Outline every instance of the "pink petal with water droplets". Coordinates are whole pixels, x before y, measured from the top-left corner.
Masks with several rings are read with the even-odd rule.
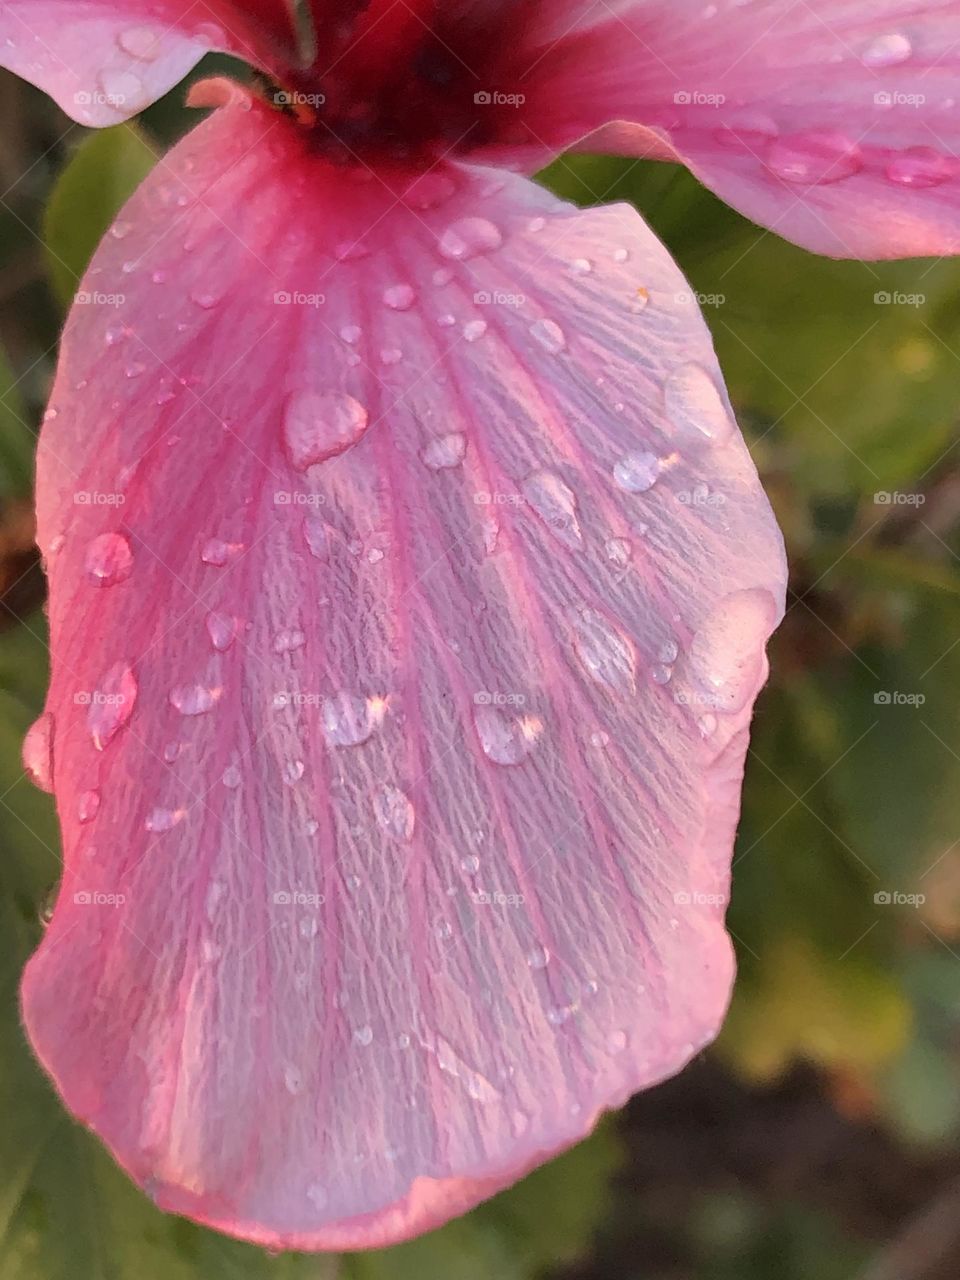
[[[397,175],[363,183],[309,155],[295,126],[283,121],[259,148],[266,108],[226,106],[177,147],[124,211],[128,243],[106,238],[92,267],[100,288],[123,281],[120,313],[72,312],[39,459],[40,543],[50,549],[53,748],[66,863],[54,917],[23,981],[24,1024],[65,1101],[163,1207],[274,1247],[334,1249],[384,1245],[441,1224],[588,1132],[602,1111],[681,1068],[718,1030],[734,967],[722,920],[752,702],[766,675],[764,644],[782,609],[785,576],[780,536],[725,397],[706,328],[678,270],[636,214],[624,206],[581,212],[512,175],[492,197],[489,171],[450,168],[450,196],[426,211],[396,200]],[[124,493],[123,530],[136,550],[131,574],[104,589],[84,572],[89,543],[116,528],[116,510],[74,503],[78,475],[85,489]],[[203,176],[200,198],[171,228],[164,188],[184,172]],[[128,695],[118,710],[89,718],[76,689]],[[244,619],[229,645],[211,644],[210,616]],[[405,310],[383,301],[399,284],[412,291]],[[213,308],[191,301],[200,285],[222,298]]]
[[[82,124],[97,127],[115,124],[138,113],[178,83],[206,53],[214,50],[229,53],[271,71],[292,58],[293,37],[283,0],[259,0],[242,4],[227,0],[86,0],[82,5],[65,0],[0,0],[0,64],[48,92],[68,115]]]
[[[706,6],[699,0],[622,0],[616,5],[581,6],[580,21],[558,40],[562,17],[574,18],[566,4],[544,9],[552,22],[533,43],[524,112],[536,136],[563,148],[598,126],[610,126],[586,138],[585,147],[684,162],[713,191],[749,217],[807,248],[836,257],[880,258],[960,252],[960,7],[952,1],[904,6],[901,0],[839,0],[813,5],[787,0],[721,0]]]

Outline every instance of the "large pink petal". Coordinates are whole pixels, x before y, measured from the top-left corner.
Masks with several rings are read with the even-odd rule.
[[[351,173],[311,158],[294,124],[239,96],[182,143],[133,199],[83,282],[91,304],[72,311],[40,450],[40,537],[51,575],[53,763],[67,864],[52,923],[25,976],[22,1005],[31,1040],[67,1103],[164,1207],[268,1244],[308,1248],[364,1247],[402,1239],[458,1213],[590,1130],[600,1112],[680,1068],[718,1030],[733,969],[722,917],[752,702],[765,677],[764,642],[782,610],[782,542],[723,393],[707,330],[677,268],[629,207],[578,212],[521,178],[456,168],[407,185],[388,174]]]
[[[113,125],[138,113],[180,81],[211,49],[228,53],[269,69],[285,61],[293,41],[284,0],[257,0],[242,4],[232,0],[39,0],[0,0],[0,65],[41,87],[75,120],[89,126]]]
[[[679,160],[688,165],[706,185],[747,216],[808,248],[834,256],[875,258],[960,251],[960,7],[955,0],[838,0],[816,4],[785,0],[723,0],[705,7],[700,0],[623,0],[617,5],[582,6],[576,19],[562,3],[531,48],[525,117],[539,138],[558,147],[611,120],[631,123],[588,139],[590,147]]]

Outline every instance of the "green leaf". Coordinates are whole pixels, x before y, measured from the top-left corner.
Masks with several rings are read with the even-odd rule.
[[[53,287],[62,304],[68,305],[75,295],[80,281],[97,246],[122,206],[150,171],[158,158],[144,137],[134,126],[124,124],[92,134],[83,141],[60,176],[49,201],[44,220],[44,237]]]
[[[15,383],[14,377],[4,354],[0,349],[0,500],[9,500],[28,496],[31,490],[35,439],[27,421],[26,411]]]
[[[608,1127],[601,1127],[593,1136],[464,1217],[418,1240],[385,1251],[347,1256],[343,1280],[491,1280],[533,1280],[549,1268],[572,1262],[587,1248],[608,1204],[611,1180],[622,1158],[618,1145]]]

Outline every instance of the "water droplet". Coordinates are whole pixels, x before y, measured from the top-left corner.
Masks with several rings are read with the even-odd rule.
[[[213,611],[208,614],[205,621],[208,634],[215,649],[222,652],[228,650],[235,640],[239,629],[239,621],[236,617]]]
[[[132,229],[132,224],[125,220],[119,219],[114,222],[110,229],[110,234],[112,238],[119,240],[125,239]]]
[[[698,719],[698,728],[702,737],[707,738],[711,736],[716,730],[718,723],[717,717],[711,713],[706,713]]]
[[[298,759],[285,762],[283,769],[283,780],[288,785],[294,785],[301,780],[305,772],[305,763]]]
[[[570,269],[573,274],[584,275],[592,273],[593,269],[592,263],[587,258],[576,258],[569,263]]]
[[[362,329],[356,325],[350,325],[340,328],[340,338],[349,345],[356,345],[362,339]]]
[[[87,790],[79,796],[77,804],[77,816],[80,823],[85,824],[94,820],[99,812],[101,801],[100,793],[96,790]]]
[[[284,417],[283,436],[288,458],[292,466],[299,471],[305,471],[311,466],[341,454],[361,439],[368,425],[368,411],[354,398],[340,391],[315,392],[305,391],[293,394],[288,401]]]
[[[324,700],[322,713],[324,733],[328,744],[334,747],[343,747],[360,745],[367,741],[382,718],[382,700],[369,699],[345,691],[341,691]]]
[[[548,949],[541,945],[537,945],[527,953],[526,960],[528,967],[534,970],[542,970],[548,965],[550,958],[550,953]]]
[[[218,306],[222,300],[222,295],[207,291],[195,291],[190,295],[193,302],[199,307],[204,310],[212,310]]]
[[[426,446],[421,456],[423,461],[430,469],[435,471],[457,467],[463,460],[466,450],[466,437],[460,433],[449,433],[432,439]]]
[[[660,647],[658,654],[660,661],[669,664],[675,663],[679,655],[679,646],[675,640],[671,639],[664,642]]]
[[[608,1051],[615,1054],[623,1052],[626,1048],[628,1044],[628,1037],[626,1032],[622,1029],[611,1032],[606,1041]]]
[[[22,746],[22,760],[25,771],[32,782],[40,789],[47,792],[53,792],[53,735],[55,722],[52,713],[44,712],[32,724],[25,735]]]
[[[540,318],[530,326],[530,333],[543,348],[551,354],[559,354],[566,346],[566,338],[564,332],[557,323],[549,319]]]
[[[767,149],[765,164],[775,175],[788,182],[805,185],[824,185],[842,180],[859,172],[863,164],[862,154],[856,143],[838,131],[825,130],[783,136],[773,140]]]
[[[296,1096],[302,1091],[303,1085],[303,1080],[302,1073],[293,1065],[288,1063],[283,1067],[284,1086],[291,1095]]]
[[[499,248],[503,242],[502,234],[494,224],[485,218],[473,216],[459,220],[446,229],[440,240],[439,251],[445,257],[461,261],[468,260],[478,255],[491,252]]]
[[[609,734],[602,730],[591,733],[591,745],[600,750],[609,745],[610,739]]]
[[[415,290],[408,284],[403,283],[392,286],[386,289],[383,295],[383,300],[386,306],[397,311],[407,311],[412,307],[416,299]]]
[[[215,567],[222,567],[244,551],[244,545],[239,543],[229,543],[219,539],[210,539],[203,546],[200,553],[202,562]]]
[[[182,752],[183,744],[177,742],[168,743],[164,748],[163,753],[163,758],[167,763],[171,763],[175,762]]]
[[[960,169],[955,160],[940,153],[930,147],[919,146],[905,150],[890,160],[885,171],[886,178],[895,184],[910,188],[921,189],[938,186],[956,177]]]
[[[664,686],[670,683],[673,675],[673,669],[670,665],[658,664],[652,667],[650,674],[651,681],[657,685]]]
[[[372,1029],[368,1024],[354,1030],[353,1037],[354,1043],[359,1046],[366,1047],[372,1043],[373,1039],[373,1033]]]
[[[901,33],[891,33],[875,37],[861,53],[861,60],[865,66],[873,68],[883,68],[898,65],[907,60],[913,52],[911,43],[908,37]]]
[[[319,930],[319,925],[315,916],[305,916],[298,922],[298,931],[301,937],[308,940],[316,936]]]
[[[546,225],[546,219],[540,215],[531,219],[527,225],[530,232],[537,233],[544,229]]]
[[[613,469],[614,480],[621,489],[631,493],[642,493],[652,488],[662,473],[662,462],[656,455],[647,451],[631,452],[616,463]]]
[[[551,1025],[556,1026],[560,1026],[566,1023],[576,1011],[576,1005],[572,1004],[558,1006],[554,1006],[547,1011],[547,1018]]]
[[[612,538],[605,542],[605,550],[608,560],[618,567],[622,567],[629,563],[633,550],[631,542],[624,538]]]
[[[133,563],[133,553],[129,541],[123,534],[110,532],[102,534],[94,538],[88,548],[85,561],[85,570],[89,578],[99,586],[107,587],[123,581],[131,574]]]
[[[460,864],[461,868],[466,874],[473,875],[479,871],[480,863],[479,857],[475,855],[467,855],[461,859]]]
[[[630,255],[628,250],[622,247],[615,250],[612,256],[614,262],[621,264],[627,262],[629,259]]]
[[[504,765],[516,765],[525,759],[534,748],[543,731],[542,721],[533,716],[515,716],[490,705],[479,705],[474,707],[474,722],[483,751],[493,762]]]
[[[400,363],[403,358],[403,353],[401,349],[397,348],[383,348],[380,353],[380,357],[381,363],[387,366],[392,366]]]
[[[138,691],[137,681],[129,665],[119,661],[109,669],[101,680],[99,689],[90,695],[87,722],[95,750],[103,751],[116,734],[131,718],[136,702]]]
[[[409,207],[421,210],[436,208],[447,201],[455,191],[455,183],[443,173],[427,173],[413,181],[403,194],[403,200]]]
[[[463,327],[462,332],[465,340],[471,343],[478,341],[485,335],[488,329],[487,322],[481,319],[478,319],[467,322]]]
[[[314,514],[309,514],[304,517],[302,528],[304,540],[311,555],[317,560],[326,561],[329,556],[329,540],[326,525],[322,518]]]
[[[412,837],[415,825],[415,812],[412,803],[403,791],[393,785],[383,785],[373,796],[373,807],[377,822],[385,832],[407,843]]]
[[[169,700],[172,706],[182,714],[188,716],[196,716],[210,711],[218,702],[222,694],[222,689],[218,687],[211,687],[200,684],[188,684],[175,687],[169,692]]]
[[[522,489],[524,496],[559,541],[570,549],[577,550],[582,546],[583,539],[578,517],[578,508],[576,498],[572,490],[561,477],[550,471],[540,471],[532,474],[523,482]]]
[[[108,67],[98,77],[100,87],[107,102],[111,106],[120,114],[130,114],[145,102],[147,95],[144,85],[140,77],[132,72]]]
[[[571,619],[573,630],[573,645],[578,658],[592,680],[614,691],[632,693],[636,688],[636,657],[632,643],[622,634],[598,611],[587,608],[575,610]]]
[[[306,645],[306,636],[300,629],[286,629],[278,633],[274,639],[273,649],[276,654],[281,654],[298,650]]]
[[[235,764],[230,764],[225,769],[221,779],[224,786],[231,790],[237,789],[241,783],[241,773],[239,767]]]
[[[328,1200],[328,1195],[323,1185],[318,1182],[313,1182],[307,1188],[306,1194],[308,1199],[317,1210],[322,1210],[326,1207]]]
[[[161,36],[159,32],[148,26],[137,26],[124,30],[118,37],[117,43],[122,51],[141,61],[148,62],[153,61],[159,55]]]
[[[689,667],[691,675],[710,695],[716,709],[732,713],[740,710],[756,690],[764,669],[764,643],[772,630],[778,615],[778,609],[772,594],[761,587],[734,592],[722,599],[694,636],[689,649]]]
[[[160,807],[152,809],[145,821],[145,829],[150,832],[161,833],[169,831],[181,821],[185,815],[185,810],[175,810]]]
[[[668,378],[664,390],[666,411],[676,426],[689,434],[703,436],[722,444],[733,432],[733,420],[710,373],[701,365],[691,362],[673,371]]]

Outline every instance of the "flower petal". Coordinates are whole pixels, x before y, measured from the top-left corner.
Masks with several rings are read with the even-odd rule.
[[[195,130],[136,194],[93,264],[70,320],[40,449],[40,535],[51,579],[53,763],[66,866],[53,919],[23,981],[23,1012],[32,1043],[67,1103],[164,1207],[269,1245],[329,1249],[384,1245],[446,1221],[589,1131],[601,1111],[680,1068],[718,1030],[733,967],[723,919],[751,704],[767,673],[763,646],[781,611],[785,577],[780,537],[722,390],[709,336],[678,270],[632,209],[574,210],[522,178],[457,168],[413,182],[332,167],[312,156],[294,124],[257,105],[233,103]]]
[[[904,5],[901,0],[842,0],[814,5],[787,0],[721,0],[705,9],[699,0],[632,1],[590,8],[564,36],[556,19],[531,50],[525,111],[535,135],[562,148],[597,126],[626,121],[587,139],[589,148],[673,159],[688,165],[707,186],[748,217],[807,248],[836,257],[878,258],[958,252],[960,245],[960,10],[954,0]]]
[[[174,86],[211,50],[229,53],[267,69],[276,66],[283,50],[289,58],[294,41],[283,0],[256,0],[242,5],[230,0],[87,0],[81,5],[68,0],[0,0],[0,64],[49,93],[66,113],[81,124],[96,127],[113,125],[138,113]]]

